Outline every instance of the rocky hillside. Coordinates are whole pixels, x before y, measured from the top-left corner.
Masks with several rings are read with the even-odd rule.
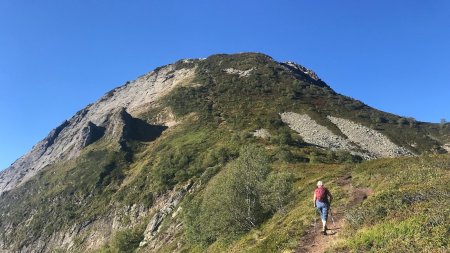
[[[160,68],[109,92],[93,104],[89,105],[85,108],[53,130],[46,138],[34,146],[30,152],[19,159],[6,170],[0,174],[0,193],[12,189],[31,178],[43,168],[60,160],[69,160],[77,157],[83,148],[101,138],[105,135],[105,138],[115,138],[118,142],[122,137],[123,127],[126,126],[125,118],[134,117],[154,107],[160,98],[182,83],[189,83],[194,76],[195,68],[189,68],[175,69],[175,65],[171,64]],[[155,124],[168,125],[172,123],[169,115]]]
[[[346,119],[329,116],[327,118],[340,130],[343,137],[334,133],[324,126],[319,124],[313,120],[306,114],[301,115],[293,112],[286,112],[281,114],[281,118],[284,123],[288,124],[290,128],[299,133],[306,142],[321,147],[333,150],[344,150],[368,159],[390,157],[410,156],[414,154],[404,147],[400,147],[392,142],[389,138],[377,131]]]
[[[421,122],[377,110],[351,98],[336,93],[311,70],[292,62],[280,63],[265,55],[253,53],[230,55],[214,55],[204,59],[183,60],[159,68],[109,92],[93,104],[89,105],[58,127],[10,167],[0,173],[0,231],[0,252],[46,252],[113,251],[127,248],[143,252],[174,251],[202,251],[207,248],[223,251],[253,228],[269,224],[279,212],[291,212],[302,199],[294,198],[277,201],[275,196],[289,196],[294,184],[305,183],[317,176],[311,168],[316,165],[333,166],[380,158],[445,153],[450,139],[449,126]],[[241,167],[251,164],[244,159],[254,159],[255,164],[262,160],[271,166],[248,177],[248,181],[256,180],[257,189],[266,189],[255,196],[254,217],[245,219],[249,225],[233,227],[232,220],[223,220],[232,231],[225,231],[213,227],[214,220],[207,216],[200,216],[213,211],[216,189],[240,189],[219,182],[233,182]],[[285,182],[287,186],[282,195],[277,187],[270,187],[275,182]],[[245,150],[265,153],[264,157],[254,157]],[[227,205],[219,201],[223,211]],[[211,231],[204,236],[201,231]],[[246,182],[235,182],[239,186]]]

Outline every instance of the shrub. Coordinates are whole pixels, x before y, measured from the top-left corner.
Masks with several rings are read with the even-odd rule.
[[[184,218],[186,226],[186,234],[188,241],[194,244],[208,245],[221,238],[227,240],[233,239],[237,236],[246,232],[259,225],[275,212],[283,209],[290,199],[293,179],[289,174],[270,173],[269,158],[264,149],[250,145],[242,148],[240,152],[240,156],[210,181],[202,197],[197,197],[188,204]]]
[[[159,162],[155,168],[155,175],[156,185],[159,191],[163,191],[168,189],[172,187],[176,184],[188,178],[187,170],[189,166],[193,160],[192,154],[189,150],[185,149],[181,149],[174,152],[164,153],[161,157]]]
[[[271,173],[267,178],[263,186],[264,193],[261,198],[261,201],[264,208],[273,212],[279,211],[286,212],[285,208],[292,198],[292,189],[294,178],[292,174],[288,173]]]
[[[117,233],[116,234],[111,243],[111,247],[115,250],[122,253],[129,253],[134,252],[134,250],[138,248],[140,242],[144,239],[143,231],[140,227],[135,229],[128,229],[121,231]]]

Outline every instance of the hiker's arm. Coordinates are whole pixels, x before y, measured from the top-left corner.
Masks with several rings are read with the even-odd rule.
[[[329,203],[331,204],[333,197],[330,191],[328,191],[329,199]]]
[[[313,202],[315,208],[316,206],[316,200],[315,202],[316,198],[316,193],[314,193],[313,198]]]

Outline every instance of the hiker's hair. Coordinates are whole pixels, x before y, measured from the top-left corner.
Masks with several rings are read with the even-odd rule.
[[[322,181],[318,181],[317,184],[317,186],[323,186],[323,182]]]

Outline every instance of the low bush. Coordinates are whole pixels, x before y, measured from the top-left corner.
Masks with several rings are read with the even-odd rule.
[[[117,232],[110,244],[111,244],[111,251],[109,252],[131,253],[135,251],[139,246],[139,243],[144,239],[143,230],[142,228],[137,228],[133,229],[127,229]]]

